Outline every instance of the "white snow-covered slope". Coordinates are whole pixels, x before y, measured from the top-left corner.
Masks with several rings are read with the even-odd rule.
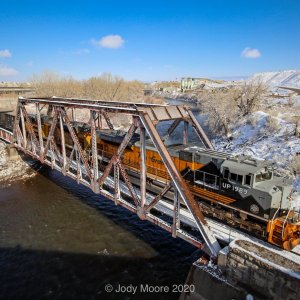
[[[300,87],[300,70],[284,70],[286,71],[271,72],[267,72],[257,73],[250,77],[248,81],[257,81],[262,82],[272,87],[284,86],[291,87]]]
[[[291,176],[290,167],[294,156],[298,153],[300,153],[300,139],[294,135],[295,125],[292,124],[278,117],[271,116],[261,111],[258,111],[253,113],[246,118],[241,118],[235,126],[232,136],[232,141],[229,143],[224,137],[218,138],[212,140],[217,150],[224,151],[234,155],[241,154],[247,155],[261,159],[264,159],[276,162],[278,168],[276,172],[280,173],[283,176]],[[295,178],[294,185],[295,189],[300,193],[300,177]],[[271,119],[272,123],[277,123],[276,128],[270,129],[268,123]],[[251,122],[251,119],[256,121]]]

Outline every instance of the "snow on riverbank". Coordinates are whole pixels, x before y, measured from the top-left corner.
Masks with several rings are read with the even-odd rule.
[[[221,137],[213,139],[213,143],[216,149],[220,151],[224,151],[236,155],[248,155],[252,157],[274,161],[277,168],[276,173],[288,177],[293,177],[295,189],[300,192],[300,180],[299,176],[294,174],[294,168],[293,164],[295,159],[300,152],[300,138],[294,135],[295,125],[280,118],[271,116],[263,111],[258,111],[253,113],[248,118],[241,118],[235,125],[230,143],[226,138]]]
[[[20,158],[16,160],[10,161],[8,159],[6,149],[6,145],[0,141],[0,186],[5,186],[10,185],[11,182],[17,180],[22,180],[30,178],[34,176],[35,176],[36,172],[30,167],[35,164],[35,162],[31,160],[23,160]]]

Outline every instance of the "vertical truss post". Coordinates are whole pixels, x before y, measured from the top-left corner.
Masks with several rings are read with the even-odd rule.
[[[117,206],[118,201],[120,198],[120,184],[119,180],[120,176],[118,164],[116,163],[114,163],[114,186],[115,190],[114,197],[115,203]]]
[[[76,144],[74,145],[75,149],[76,160],[77,168],[77,183],[79,184],[82,179],[82,173],[80,159],[80,154],[77,148]]]
[[[21,123],[22,129],[23,141],[24,149],[28,148],[27,147],[27,141],[26,130],[24,117],[22,109],[23,105],[21,103],[20,110]]]
[[[63,175],[66,175],[66,163],[67,165],[66,156],[65,138],[64,126],[63,123],[63,118],[62,114],[59,115],[60,123],[61,140],[61,144],[62,162],[62,171]]]
[[[19,148],[21,145],[20,128],[19,129],[20,117],[20,110],[21,104],[20,105],[20,100],[19,98],[18,102],[15,115],[15,118],[13,130],[13,142],[18,144]]]
[[[180,201],[178,192],[176,188],[174,188],[174,208],[173,206],[174,214],[172,228],[172,235],[175,239],[177,235],[177,231],[180,227],[180,216],[179,218],[180,212]]]
[[[90,121],[91,129],[91,137],[92,159],[93,175],[91,181],[92,190],[96,193],[99,193],[99,186],[98,181],[99,177],[98,162],[97,140],[95,120],[96,113],[94,111],[90,111],[90,117],[91,123]]]
[[[76,121],[76,110],[73,106],[72,111],[72,115],[71,113],[72,119],[72,121]]]
[[[140,131],[140,180],[141,200],[141,206],[143,209],[146,202],[146,175],[147,171],[146,160],[146,132],[144,126],[143,126],[140,121],[139,127]]]
[[[53,112],[53,105],[48,105],[47,114],[49,116],[51,116]]]
[[[102,116],[98,111],[98,119],[97,117],[98,125],[98,129],[102,129]]]
[[[54,141],[54,137],[52,135],[50,143],[50,149],[51,165],[52,169],[54,169],[55,165],[55,161],[54,148],[54,144],[53,146]]]
[[[38,103],[36,103],[36,110],[37,118],[38,132],[38,136],[40,147],[40,151],[41,149],[39,156],[41,157],[42,154],[44,150],[43,139],[42,132],[41,119],[40,108],[40,104]]]
[[[184,121],[184,125],[183,140],[183,144],[186,145],[188,144],[188,124],[190,124],[186,121]]]

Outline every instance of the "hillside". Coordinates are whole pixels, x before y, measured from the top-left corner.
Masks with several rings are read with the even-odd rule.
[[[271,87],[285,86],[290,87],[300,87],[300,70],[284,70],[286,71],[271,72],[267,72],[257,73],[250,77],[249,80],[252,81],[258,81],[263,82],[270,86]]]

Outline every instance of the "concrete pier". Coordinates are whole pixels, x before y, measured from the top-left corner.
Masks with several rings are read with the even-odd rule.
[[[200,262],[195,262],[191,268],[189,274],[185,283],[186,291],[181,294],[179,300],[218,300],[220,299],[225,300],[229,299],[244,300],[246,299],[248,293],[244,290],[240,288],[229,283],[226,278],[222,273],[216,266],[203,264]],[[191,293],[188,289],[192,290],[191,287],[194,287],[194,289]]]
[[[14,146],[10,144],[11,145],[8,145],[6,146],[7,156],[10,161],[18,160],[19,159],[19,155],[17,150]]]
[[[234,286],[240,286],[253,295],[257,299],[300,299],[300,256],[274,247],[262,242],[257,242],[246,239],[244,240],[236,240],[232,242],[220,252],[218,259],[218,266],[224,275],[227,282]]]

